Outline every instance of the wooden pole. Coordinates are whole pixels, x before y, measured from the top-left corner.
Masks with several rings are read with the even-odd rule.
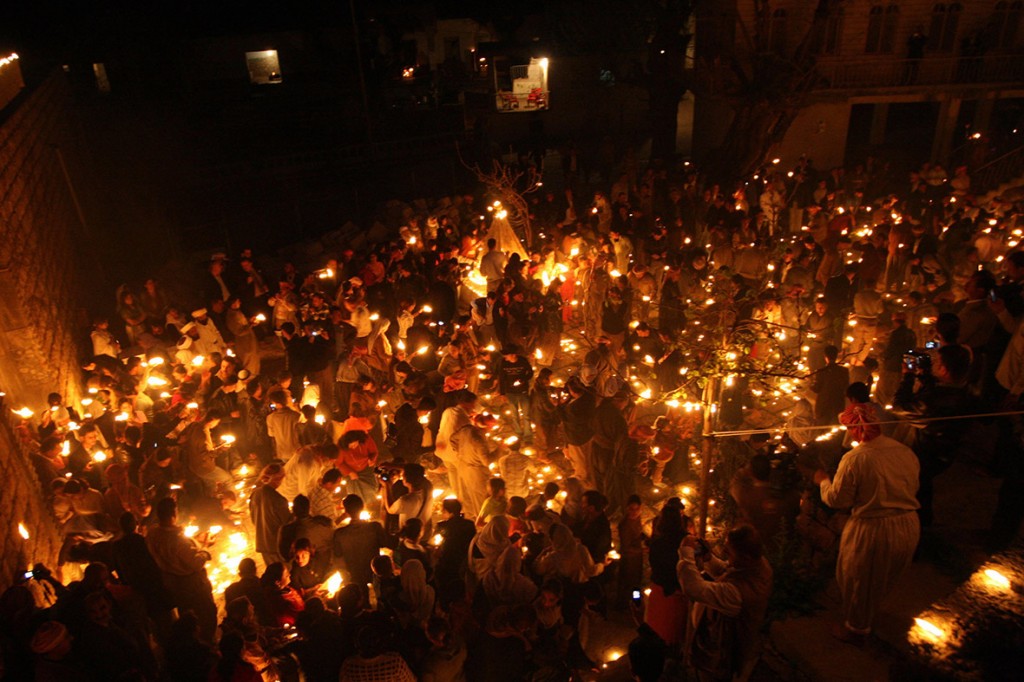
[[[710,377],[705,386],[703,394],[704,413],[703,418],[703,437],[700,474],[700,490],[698,535],[701,539],[705,538],[708,517],[710,497],[710,482],[711,464],[714,451],[713,439],[709,434],[713,433],[717,419],[717,407],[721,380],[717,377]]]

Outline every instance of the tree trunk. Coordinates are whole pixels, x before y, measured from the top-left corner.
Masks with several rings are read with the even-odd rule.
[[[674,158],[676,151],[678,106],[683,93],[679,88],[663,87],[650,89],[649,96],[649,111],[651,123],[652,145],[651,154],[652,158],[669,159]]]
[[[707,160],[706,167],[709,177],[720,183],[725,183],[750,176],[763,164],[773,145],[779,142],[796,115],[796,109],[767,101],[761,101],[737,109],[723,143]]]

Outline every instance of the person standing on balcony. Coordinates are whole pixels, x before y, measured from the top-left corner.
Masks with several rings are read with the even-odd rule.
[[[925,48],[928,42],[928,38],[923,31],[923,26],[918,25],[907,41],[907,59],[904,77],[904,85],[910,85],[915,83],[918,77],[920,60],[924,57]]]

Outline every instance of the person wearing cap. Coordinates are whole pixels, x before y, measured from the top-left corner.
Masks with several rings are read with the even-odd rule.
[[[285,323],[290,322],[297,328],[300,326],[299,317],[300,300],[294,291],[294,283],[283,278],[278,285],[278,292],[267,300],[268,305],[273,309],[273,322],[275,330],[280,330]]]
[[[232,293],[226,281],[225,272],[226,256],[222,253],[214,253],[207,268],[207,272],[201,281],[203,300],[208,301],[216,299],[226,301],[231,297]]]
[[[93,679],[85,670],[82,663],[72,651],[72,636],[64,625],[58,621],[50,620],[42,623],[32,636],[29,646],[35,657],[33,668],[36,682],[86,682]]]

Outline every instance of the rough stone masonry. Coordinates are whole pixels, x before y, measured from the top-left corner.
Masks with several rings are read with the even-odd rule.
[[[10,585],[16,572],[35,560],[54,566],[59,545],[57,530],[30,461],[30,453],[19,444],[12,428],[19,418],[10,411],[26,405],[40,414],[48,392],[59,391],[70,402],[79,397],[79,306],[76,296],[76,237],[80,225],[65,164],[76,149],[70,90],[63,73],[55,73],[37,86],[23,93],[0,112],[0,391],[6,393],[0,427],[0,524],[4,536],[0,591]],[[26,542],[17,531],[19,522],[25,525],[30,537]]]

